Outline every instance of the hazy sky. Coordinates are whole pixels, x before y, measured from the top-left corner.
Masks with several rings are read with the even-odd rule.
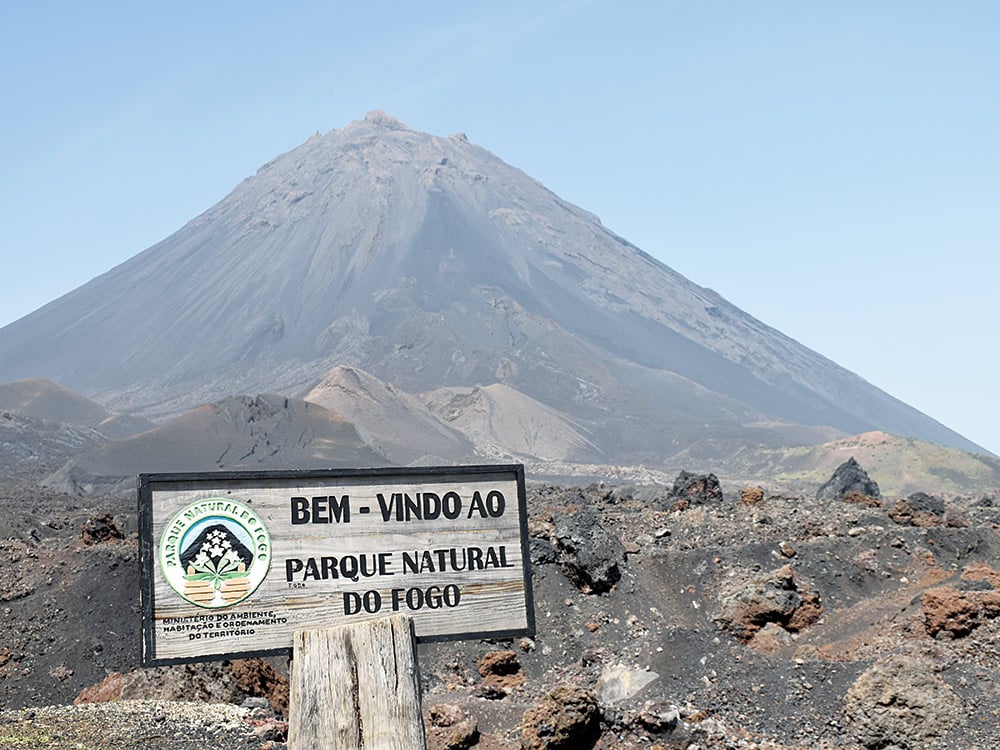
[[[0,0],[0,255],[0,327],[23,316],[160,240],[212,205],[265,162],[317,132],[342,127],[371,109],[384,109],[413,128],[444,135],[458,131],[603,220],[606,226],[693,280],[998,454],[1000,417],[997,292],[1000,254],[1000,2],[837,1],[525,2],[251,2],[91,3]]]

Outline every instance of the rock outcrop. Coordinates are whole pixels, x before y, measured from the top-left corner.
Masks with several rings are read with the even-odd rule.
[[[559,550],[559,561],[568,578],[584,593],[597,594],[608,592],[621,577],[620,565],[624,562],[625,550],[621,541],[609,533],[604,527],[597,511],[590,507],[583,507],[574,511],[561,514],[554,520],[554,540]]]
[[[929,590],[923,595],[921,602],[926,630],[930,636],[946,635],[952,637],[960,637],[966,635],[987,621],[1000,617],[1000,590],[974,590],[964,591],[951,586],[943,586]]]
[[[934,672],[933,666],[924,660],[904,655],[893,655],[879,661],[862,675],[848,691],[845,703],[846,713],[853,726],[858,738],[864,746],[873,750],[892,747],[909,750],[927,747],[933,739],[939,737],[963,719],[962,699]]]
[[[669,496],[676,502],[680,502],[689,506],[700,505],[712,501],[721,501],[724,497],[718,479],[715,474],[707,474],[701,475],[683,470],[676,477]]]
[[[786,632],[797,632],[816,622],[822,614],[822,606],[817,592],[797,575],[791,565],[786,565],[766,575],[748,582],[735,584],[720,597],[721,610],[716,619],[717,623],[743,642],[749,642],[768,624],[779,626]]]
[[[593,695],[585,689],[571,685],[561,685],[550,691],[536,707],[526,712],[523,717],[521,743],[523,750],[583,750],[593,744],[597,737],[599,728],[599,711],[597,702]]]
[[[886,512],[895,523],[902,525],[911,525],[926,528],[944,525],[945,505],[943,500],[922,492],[910,494],[907,498],[899,500]]]
[[[817,500],[841,500],[851,493],[856,493],[864,497],[878,499],[881,493],[877,483],[872,480],[856,460],[852,457],[838,467],[828,481],[820,487],[816,495]]]

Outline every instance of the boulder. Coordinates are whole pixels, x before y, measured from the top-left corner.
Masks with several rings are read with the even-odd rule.
[[[941,736],[963,719],[963,707],[960,698],[933,670],[933,666],[922,659],[911,656],[897,654],[878,661],[870,669],[863,673],[847,692],[845,705],[846,713],[854,728],[857,739],[867,748],[921,748],[930,746],[931,740]]]
[[[456,704],[436,704],[429,709],[425,723],[427,727],[427,750],[467,750],[478,743],[480,736],[478,723],[474,718],[467,716],[461,707]]]
[[[619,703],[633,697],[659,678],[659,674],[650,670],[632,669],[624,665],[619,664],[606,666],[597,682],[597,688],[602,706]]]
[[[520,664],[516,652],[509,650],[488,652],[479,660],[478,667],[479,674],[484,677],[509,675],[514,674],[520,671]]]
[[[81,535],[84,544],[90,546],[124,539],[125,535],[111,512],[86,519],[82,524]]]
[[[479,743],[480,735],[477,721],[473,718],[467,718],[446,728],[432,728],[428,733],[428,750],[467,750]]]
[[[465,712],[459,705],[452,703],[445,703],[432,705],[428,711],[428,718],[431,726],[444,728],[452,726],[461,722],[466,718]]]
[[[83,689],[74,700],[75,704],[135,700],[148,700],[222,702],[239,703],[251,696],[265,697],[277,713],[288,714],[288,681],[261,659],[248,659],[229,662],[210,662],[135,670],[127,673],[112,673],[100,683]]]
[[[940,499],[922,492],[912,494],[905,499],[898,501],[887,513],[894,522],[901,525],[908,525],[927,528],[944,525],[945,508],[944,501]]]
[[[257,657],[249,659],[239,659],[232,661],[230,671],[236,688],[249,696],[263,697],[267,700],[271,707],[278,715],[289,716],[289,706],[290,688],[288,679],[280,674],[273,666],[263,659]]]
[[[977,591],[962,591],[950,586],[941,586],[927,591],[921,599],[925,628],[928,634],[932,636],[944,634],[955,638],[965,636],[986,621],[1000,617],[1000,592],[992,589]]]
[[[945,511],[945,504],[943,500],[939,498],[923,492],[916,492],[908,496],[905,501],[908,506],[917,512],[926,512],[943,518]]]
[[[625,560],[625,550],[621,541],[605,530],[598,512],[590,506],[560,514],[554,521],[554,538],[559,551],[559,561],[564,573],[584,594],[608,592],[621,577],[620,565]]]
[[[493,688],[497,688],[501,691],[499,697],[503,697],[505,691],[523,684],[525,680],[516,651],[510,650],[488,652],[479,660],[478,671],[483,678],[483,685]]]
[[[873,481],[852,456],[837,468],[829,480],[820,487],[815,498],[819,500],[841,500],[849,493],[854,492],[869,498],[879,498],[881,493],[877,483]]]
[[[595,697],[583,688],[570,685],[560,685],[548,693],[537,706],[527,711],[523,716],[521,745],[523,750],[582,750],[593,746],[599,734],[599,709]]]
[[[645,702],[638,716],[639,724],[649,732],[656,734],[672,732],[678,727],[680,720],[679,709],[674,705],[664,700],[654,700]]]
[[[669,497],[675,501],[685,501],[690,505],[699,505],[711,501],[720,501],[724,498],[717,476],[712,474],[701,475],[682,470],[675,479]]]
[[[747,644],[760,653],[777,653],[793,644],[793,637],[789,631],[774,622],[768,622],[757,631]]]
[[[791,565],[786,565],[762,577],[746,582],[739,582],[720,596],[721,610],[715,618],[716,623],[744,643],[751,643],[761,630],[770,623],[790,632],[797,632],[816,622],[822,614],[822,607],[818,593],[797,576]],[[776,642],[773,630],[767,635],[766,643],[770,645]]]
[[[119,672],[113,672],[100,682],[83,689],[73,701],[74,705],[93,703],[102,703],[121,700],[129,681],[127,677]]]

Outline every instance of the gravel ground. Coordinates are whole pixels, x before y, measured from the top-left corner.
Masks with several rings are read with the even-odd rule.
[[[259,750],[275,747],[273,742],[253,732],[266,725],[254,717],[255,709],[224,704],[190,703],[167,701],[120,701],[110,703],[44,707],[0,712],[0,747],[4,750],[193,750]]]
[[[924,602],[929,591],[948,590],[957,603],[994,602],[1000,585],[1000,505],[996,496],[942,498],[946,513],[919,526],[894,510],[895,498],[868,504],[770,492],[741,500],[741,487],[722,487],[723,495],[681,504],[667,488],[564,487],[539,484],[528,489],[537,633],[532,639],[421,645],[418,651],[431,749],[517,750],[528,717],[543,715],[549,693],[564,684],[587,691],[598,711],[597,731],[563,747],[615,750],[638,747],[722,749],[1000,748],[1000,612],[985,607],[963,628],[930,632]],[[0,605],[0,748],[279,749],[284,735],[272,709],[253,696],[267,695],[268,670],[240,668],[227,662],[148,670],[138,669],[138,578],[133,498],[104,497],[83,500],[53,493],[21,480],[0,486],[0,562],[5,576]],[[89,545],[80,538],[87,521],[110,516],[124,538]],[[482,660],[497,651],[512,652],[513,675],[484,675]],[[100,683],[107,703],[69,706],[83,691]],[[465,717],[453,726],[476,729],[461,740],[439,717],[455,713]],[[279,680],[285,664],[275,663]]]

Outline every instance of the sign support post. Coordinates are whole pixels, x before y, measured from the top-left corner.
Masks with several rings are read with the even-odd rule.
[[[289,750],[357,750],[425,750],[426,746],[420,699],[420,684],[412,619],[404,614],[357,624],[295,632],[290,692]]]

